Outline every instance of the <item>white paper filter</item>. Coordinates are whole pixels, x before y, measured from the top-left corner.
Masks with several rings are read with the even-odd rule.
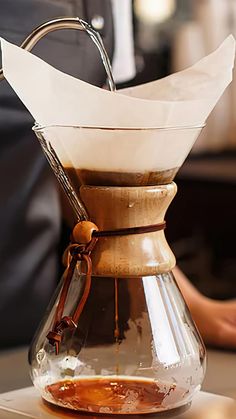
[[[138,173],[161,171],[168,169],[180,168],[201,130],[201,128],[185,128],[171,129],[123,130],[84,128],[50,126],[42,129],[43,135],[52,145],[57,152],[59,158],[64,166],[90,170],[121,172],[133,172]]]
[[[52,144],[64,165],[72,165],[76,168],[94,170],[129,172],[146,171],[158,171],[180,167],[190,150],[208,116],[227,86],[231,82],[235,53],[235,39],[230,35],[216,51],[201,60],[190,68],[159,80],[138,86],[113,92],[96,87],[59,71],[32,54],[2,39],[1,44],[4,76],[33,116],[37,123],[44,127],[44,135]],[[82,127],[93,127],[93,129],[85,128],[72,128],[73,126]],[[94,129],[104,127],[112,129]],[[57,127],[63,125],[68,127]],[[163,129],[152,129],[159,127]]]

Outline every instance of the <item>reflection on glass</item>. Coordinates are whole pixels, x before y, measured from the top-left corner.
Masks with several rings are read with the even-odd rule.
[[[35,385],[40,391],[44,399],[53,404],[71,409],[99,413],[151,413],[173,408],[186,404],[200,386],[204,375],[205,363],[205,351],[201,340],[193,324],[181,295],[171,273],[157,276],[138,278],[128,278],[92,277],[91,291],[76,329],[65,333],[57,356],[45,336],[52,326],[58,295],[50,308],[50,316],[45,319],[35,337],[30,353],[31,373]],[[84,275],[80,275],[78,266],[74,275],[70,288],[65,308],[64,315],[71,315],[82,296],[85,279]]]

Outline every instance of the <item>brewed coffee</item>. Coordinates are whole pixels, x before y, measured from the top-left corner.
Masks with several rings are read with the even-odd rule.
[[[90,170],[82,169],[78,169],[71,167],[64,167],[65,170],[74,188],[78,192],[79,187],[83,184],[87,185],[100,186],[136,186],[161,185],[169,183],[173,180],[178,170],[178,168],[160,171],[132,172],[122,172]]]
[[[152,413],[163,409],[162,403],[171,393],[175,394],[173,401],[173,405],[185,395],[185,390],[177,389],[175,385],[164,385],[152,380],[130,379],[123,377],[117,377],[116,376],[103,378],[87,378],[76,380],[68,380],[55,383],[46,387],[46,391],[52,398],[51,402],[62,407],[66,407],[74,410],[78,410],[96,413],[118,413],[122,414],[131,413],[137,414],[142,413]]]

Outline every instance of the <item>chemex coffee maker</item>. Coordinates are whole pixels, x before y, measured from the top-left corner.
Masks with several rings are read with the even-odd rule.
[[[52,125],[35,124],[34,130],[57,178],[64,189],[78,221],[72,231],[70,243],[64,254],[65,272],[30,348],[29,357],[32,380],[44,400],[56,406],[76,411],[94,414],[143,414],[160,412],[186,405],[200,388],[205,372],[205,348],[172,273],[175,263],[175,258],[165,238],[165,214],[176,193],[176,186],[173,180],[203,126],[131,127]],[[110,81],[110,86],[114,89],[110,67],[100,39],[89,25],[78,19],[58,19],[39,28],[25,42],[24,47],[31,48],[46,32],[63,27],[71,27],[86,30],[99,47]]]
[[[149,142],[163,140],[168,141],[168,136],[173,134],[172,130],[153,129],[144,131],[138,129],[122,130],[60,126],[62,127],[34,127],[35,132],[56,173],[66,185],[68,181],[74,193],[86,210],[80,217],[81,221],[73,229],[71,243],[65,253],[67,268],[51,305],[31,347],[30,354],[31,373],[34,383],[45,400],[60,406],[93,413],[126,414],[152,413],[178,407],[189,402],[201,385],[205,370],[205,349],[171,271],[175,265],[175,259],[165,239],[165,213],[176,192],[176,185],[172,180],[178,168],[162,171],[150,169],[154,158]],[[102,150],[111,136],[120,147],[123,140],[133,142],[133,149],[128,153],[121,149],[120,154],[112,153],[108,162]],[[176,136],[197,136],[201,128],[173,129]],[[141,136],[147,146],[135,161],[131,158]],[[71,148],[66,148],[67,155],[63,155],[63,142],[71,142]],[[84,140],[91,153],[82,153]],[[60,142],[57,137],[55,129],[60,136]],[[103,161],[99,163],[99,152]]]

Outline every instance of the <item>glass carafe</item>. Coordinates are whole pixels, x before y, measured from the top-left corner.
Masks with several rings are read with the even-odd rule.
[[[56,175],[64,188],[77,216],[84,220],[88,218],[95,224],[85,221],[75,227],[67,257],[67,268],[48,310],[31,346],[29,357],[33,382],[45,400],[57,406],[91,413],[116,414],[132,414],[153,413],[171,409],[187,404],[200,388],[205,373],[205,348],[171,272],[175,264],[175,258],[166,241],[164,233],[164,219],[166,211],[176,192],[176,186],[172,181],[175,175],[200,131],[201,127],[160,129],[115,129],[72,127],[36,127],[35,131]],[[75,260],[75,252],[84,245],[81,224],[89,227],[91,236],[86,246],[96,238],[90,251]]]
[[[43,398],[53,404],[67,408],[95,413],[123,414],[134,413],[152,413],[182,406],[190,401],[196,391],[200,389],[205,369],[205,351],[190,315],[173,277],[169,272],[158,276],[128,278],[100,277],[92,277],[91,291],[82,315],[79,320],[76,329],[69,330],[64,334],[58,356],[46,336],[52,325],[54,306],[34,341],[30,351],[31,373],[34,384],[39,390]],[[80,301],[85,278],[78,269],[74,275],[68,301],[65,308],[65,315],[71,315]]]

